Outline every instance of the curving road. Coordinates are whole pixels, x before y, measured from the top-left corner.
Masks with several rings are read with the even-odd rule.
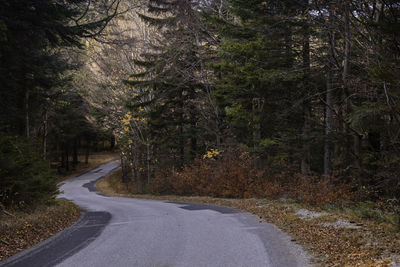
[[[97,180],[119,167],[118,160],[103,165],[86,173],[68,180],[61,185],[62,197],[73,201],[87,211],[78,223],[50,239],[1,263],[0,266],[61,266],[65,267],[76,266],[148,266],[155,267],[180,266],[184,267],[203,266],[308,266],[305,253],[284,234],[272,225],[259,222],[256,216],[223,207],[210,205],[168,202],[103,196],[94,190],[94,185]]]

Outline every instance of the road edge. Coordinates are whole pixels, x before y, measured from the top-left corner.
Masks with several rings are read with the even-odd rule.
[[[310,254],[308,250],[300,244],[286,232],[273,223],[269,222],[252,212],[229,206],[211,203],[192,201],[193,202],[169,199],[157,199],[147,198],[143,194],[141,198],[136,195],[118,194],[114,195],[103,192],[96,186],[99,181],[108,177],[114,173],[117,169],[117,167],[114,171],[96,180],[94,184],[94,189],[96,193],[107,197],[118,197],[136,199],[141,200],[162,202],[186,206],[191,206],[196,205],[205,207],[209,207],[210,210],[218,211],[223,213],[229,211],[243,215],[242,220],[250,218],[256,222],[266,225],[270,229],[268,234],[272,234],[275,237],[272,243],[285,246],[293,257],[297,259],[298,267],[303,267],[314,266],[313,259],[314,261],[314,255]],[[264,247],[270,256],[271,251],[270,244],[265,243],[266,239],[259,236],[260,240],[264,243]]]
[[[77,205],[81,211],[80,218],[79,216],[78,220],[69,226],[45,239],[36,244],[17,253],[1,261],[0,262],[0,267],[4,267],[13,264],[17,264],[25,258],[32,254],[36,251],[40,251],[52,243],[57,241],[58,239],[62,239],[62,236],[68,236],[68,234],[73,233],[79,225],[85,225],[89,220],[88,216],[89,212],[83,209]],[[73,179],[79,177],[88,173],[104,165],[113,162],[119,159],[114,159],[107,162],[101,164],[91,169],[78,174],[65,180],[58,183],[57,186],[59,187],[63,185],[66,180]],[[96,179],[93,185],[89,185],[95,189],[96,193],[101,194],[95,187],[96,182],[111,174],[120,168],[120,166],[117,166],[108,173]],[[65,199],[68,201],[72,203],[72,201]],[[55,261],[50,263],[56,263]],[[62,197],[59,199],[64,199]]]

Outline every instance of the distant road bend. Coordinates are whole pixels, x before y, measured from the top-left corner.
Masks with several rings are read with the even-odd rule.
[[[260,266],[308,266],[304,252],[289,240],[287,236],[272,225],[259,222],[255,216],[228,208],[210,205],[169,202],[104,196],[95,191],[94,185],[97,180],[119,167],[119,161],[113,161],[64,182],[60,188],[62,192],[61,197],[71,200],[87,211],[78,223],[45,241],[0,263],[0,266],[42,267],[47,266],[79,267],[94,266],[98,267],[145,266],[158,267],[177,266],[181,267],[212,266],[230,267],[237,266],[255,267]]]

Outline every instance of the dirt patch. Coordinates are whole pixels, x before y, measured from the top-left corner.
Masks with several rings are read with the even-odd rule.
[[[307,220],[309,220],[322,217],[323,216],[327,215],[327,213],[325,212],[315,212],[308,210],[304,209],[300,209],[296,211],[296,214],[299,215],[300,218]]]
[[[37,207],[33,212],[21,212],[23,211],[11,212],[15,217],[7,215],[0,215],[0,260],[3,260],[46,239],[76,222],[81,213],[80,208],[70,202],[61,199],[57,199],[50,204]]]
[[[275,225],[290,235],[293,241],[303,246],[313,257],[313,263],[319,266],[393,266],[399,260],[400,250],[400,232],[390,224],[370,219],[361,218],[353,214],[338,210],[329,211],[288,200],[282,201],[262,199],[227,199],[203,197],[165,196],[143,195],[136,195],[130,194],[127,188],[121,181],[120,174],[115,173],[97,182],[96,186],[99,191],[106,195],[172,201],[206,203],[226,206],[256,214],[266,221]],[[347,227],[347,222],[358,227]]]

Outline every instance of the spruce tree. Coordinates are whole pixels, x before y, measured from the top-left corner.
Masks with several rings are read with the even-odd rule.
[[[298,139],[301,134],[300,130],[302,119],[301,101],[304,88],[299,87],[302,78],[301,63],[298,59],[297,54],[301,46],[299,42],[299,32],[302,26],[302,22],[295,19],[297,14],[304,7],[296,1],[267,1],[255,0],[251,1],[233,0],[230,3],[231,20],[215,19],[215,24],[221,38],[221,44],[219,52],[219,61],[213,64],[214,72],[218,78],[217,89],[214,95],[220,106],[225,112],[232,132],[235,136],[235,140],[247,146],[256,152],[264,152],[266,148],[269,153],[283,159],[289,159],[300,150]]]
[[[142,14],[141,18],[150,24],[160,29],[160,41],[153,44],[148,54],[142,55],[142,59],[135,62],[138,66],[145,68],[145,72],[139,72],[133,75],[134,80],[128,81],[132,86],[145,88],[144,93],[152,96],[148,104],[148,118],[149,132],[161,165],[173,165],[180,167],[186,162],[194,158],[203,144],[198,140],[202,133],[199,123],[204,96],[204,84],[200,78],[204,61],[202,57],[202,46],[205,39],[204,34],[201,30],[201,23],[194,5],[191,1],[176,0],[172,1],[154,1],[149,1],[148,14]],[[142,94],[135,99],[143,98]],[[132,103],[140,103],[134,99]]]
[[[65,49],[81,47],[82,37],[94,37],[105,26],[115,13],[98,16],[95,10],[84,0],[57,1],[49,0],[4,0],[0,10],[0,125],[2,182],[0,192],[0,201],[8,205],[14,204],[18,205],[21,200],[30,205],[41,201],[54,195],[57,181],[55,175],[49,169],[49,165],[43,159],[46,155],[38,151],[37,143],[43,140],[42,151],[47,151],[47,139],[49,115],[55,117],[52,103],[56,102],[69,89],[66,71],[74,68]],[[71,123],[79,124],[79,120]]]

